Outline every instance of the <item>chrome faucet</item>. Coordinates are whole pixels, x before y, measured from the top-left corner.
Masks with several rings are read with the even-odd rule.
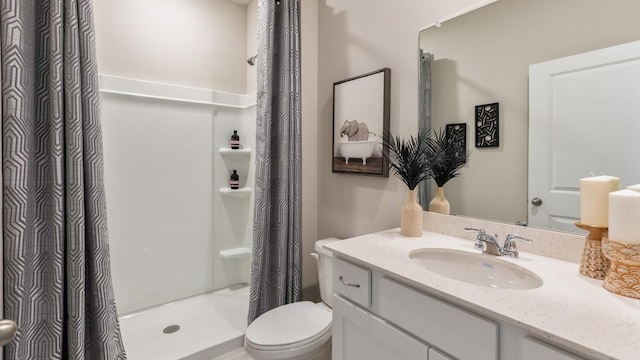
[[[516,244],[516,240],[530,243],[534,242],[532,240],[522,237],[510,234],[506,236],[505,242],[503,247],[501,247],[498,241],[498,234],[491,235],[486,233],[485,229],[478,229],[465,227],[464,229],[468,231],[474,231],[478,233],[473,247],[485,253],[497,256],[508,256],[518,258],[519,254]]]
[[[470,231],[474,231],[478,233],[476,239],[474,247],[475,248],[482,251],[482,252],[491,254],[497,256],[502,256],[502,250],[497,240],[498,234],[493,235],[487,234],[484,229],[478,229],[465,227],[465,230]]]

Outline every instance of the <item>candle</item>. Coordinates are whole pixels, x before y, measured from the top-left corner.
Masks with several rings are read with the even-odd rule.
[[[636,184],[636,185],[629,186],[627,189],[635,191],[640,192],[640,184]]]
[[[593,176],[595,177],[584,178],[580,179],[580,218],[581,223],[595,227],[608,227],[608,219],[609,215],[608,202],[608,195],[611,191],[615,191],[619,189],[620,178],[609,176]]]
[[[640,193],[629,189],[617,191],[609,193],[609,239],[626,244],[640,244]]]

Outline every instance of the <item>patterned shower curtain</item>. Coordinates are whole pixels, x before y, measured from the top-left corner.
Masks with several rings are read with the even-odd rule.
[[[425,53],[422,49],[419,49],[419,129],[431,129],[431,65],[433,56],[429,53]],[[429,203],[431,200],[430,187],[431,184],[429,179],[419,184],[419,201],[425,211],[428,210]]]
[[[301,130],[299,0],[258,0],[258,53],[257,72],[258,78],[257,105],[256,171],[253,257],[251,271],[249,323],[264,312],[284,304],[299,301],[301,290]]]
[[[104,191],[101,134],[99,121],[97,72],[91,0],[3,0],[0,15],[2,118],[2,141],[4,296],[4,317],[18,323],[17,337],[4,348],[5,359],[103,359],[107,360],[126,359],[119,328],[111,280]]]

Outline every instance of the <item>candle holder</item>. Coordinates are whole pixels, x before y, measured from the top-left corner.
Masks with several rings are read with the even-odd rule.
[[[610,266],[603,283],[603,287],[607,290],[618,295],[638,299],[640,299],[640,245],[631,245],[617,242],[606,237],[602,241],[602,250],[604,254],[610,261]]]
[[[586,238],[586,241],[581,260],[579,273],[588,277],[600,280],[604,280],[611,262],[603,255],[602,248],[602,239],[607,235],[608,228],[604,227],[596,227],[584,224],[580,222],[576,222],[575,225],[581,229],[589,232]]]

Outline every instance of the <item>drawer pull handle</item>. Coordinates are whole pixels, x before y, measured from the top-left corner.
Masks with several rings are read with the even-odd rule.
[[[360,288],[360,284],[346,282],[341,275],[340,277],[339,275],[339,279],[344,285],[357,288]]]

